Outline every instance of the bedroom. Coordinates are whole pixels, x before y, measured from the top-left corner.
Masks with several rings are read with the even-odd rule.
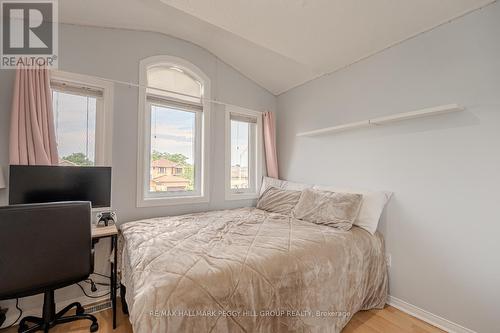
[[[378,1],[279,1],[63,0],[37,12],[54,17],[44,27],[53,34],[39,33],[36,22],[19,26],[19,1],[2,1],[2,60],[0,74],[0,233],[0,318],[5,332],[16,332],[25,316],[43,317],[45,291],[57,311],[76,301],[84,307],[83,319],[54,326],[50,332],[88,332],[95,316],[99,332],[294,331],[335,332],[499,332],[500,265],[496,256],[500,249],[498,215],[492,210],[498,200],[500,158],[498,154],[500,105],[500,5],[495,1],[466,0]],[[69,212],[65,224],[46,218],[47,228],[14,221],[14,214],[32,214],[34,221],[42,215],[22,191],[43,191],[43,201],[91,201],[93,210],[65,205],[58,213]],[[8,35],[12,45],[38,39],[52,46],[47,70],[16,69],[17,54],[4,45]],[[92,219],[110,212],[121,234],[105,233],[116,226],[85,229],[92,244],[79,250],[58,240],[76,237],[76,220]],[[89,271],[80,278],[51,288],[44,280],[59,281],[66,250],[93,253],[93,261],[69,266]],[[85,177],[94,185],[87,189],[70,187]],[[37,256],[28,250],[39,248],[55,254]],[[37,75],[45,79],[22,85],[21,81]],[[24,115],[29,115],[52,121],[32,123]],[[52,241],[37,239],[38,232],[49,232]],[[73,188],[61,198],[55,189]],[[60,225],[75,225],[64,234]],[[30,38],[19,38],[22,28]],[[113,330],[113,307],[117,318]],[[37,324],[26,320],[27,328]]]

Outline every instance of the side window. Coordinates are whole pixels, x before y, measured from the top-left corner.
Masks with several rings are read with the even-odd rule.
[[[53,71],[51,75],[51,86],[56,138],[59,155],[59,164],[63,166],[80,166],[111,165],[112,87],[111,83],[81,75],[63,72]]]
[[[245,199],[256,198],[260,184],[262,173],[262,125],[261,114],[253,111],[236,108],[229,108],[226,112],[226,198],[230,200],[233,199]]]

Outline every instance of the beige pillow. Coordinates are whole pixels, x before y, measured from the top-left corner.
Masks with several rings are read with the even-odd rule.
[[[290,215],[292,210],[296,205],[301,195],[301,191],[284,190],[274,187],[270,187],[264,191],[260,197],[257,203],[257,208],[271,212],[279,213],[283,214]]]
[[[328,191],[344,193],[354,193],[361,194],[363,198],[359,214],[353,224],[368,231],[373,235],[376,231],[381,215],[385,207],[392,195],[392,192],[384,191],[371,191],[356,189],[341,188],[329,186],[314,186],[314,189]]]
[[[316,190],[312,189],[304,189],[299,201],[293,211],[293,216],[298,219],[318,224],[328,225],[343,230],[350,230],[354,221],[357,217],[362,203],[362,194],[342,193]]]

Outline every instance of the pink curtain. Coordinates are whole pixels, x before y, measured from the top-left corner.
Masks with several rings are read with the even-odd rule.
[[[275,120],[274,113],[270,112],[265,112],[263,115],[263,122],[264,140],[266,160],[267,172],[267,176],[274,178],[279,178],[278,169],[278,165],[276,145],[276,133]]]
[[[13,95],[10,135],[10,164],[15,165],[58,165],[58,155],[55,135],[52,105],[52,99],[48,69],[44,68],[23,68],[17,67]]]

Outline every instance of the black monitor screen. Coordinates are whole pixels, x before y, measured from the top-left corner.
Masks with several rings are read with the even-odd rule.
[[[40,203],[67,201],[90,201],[95,208],[104,207],[110,207],[111,195],[111,167],[85,167],[63,166],[26,166],[10,165],[9,186],[9,205],[17,204]]]

